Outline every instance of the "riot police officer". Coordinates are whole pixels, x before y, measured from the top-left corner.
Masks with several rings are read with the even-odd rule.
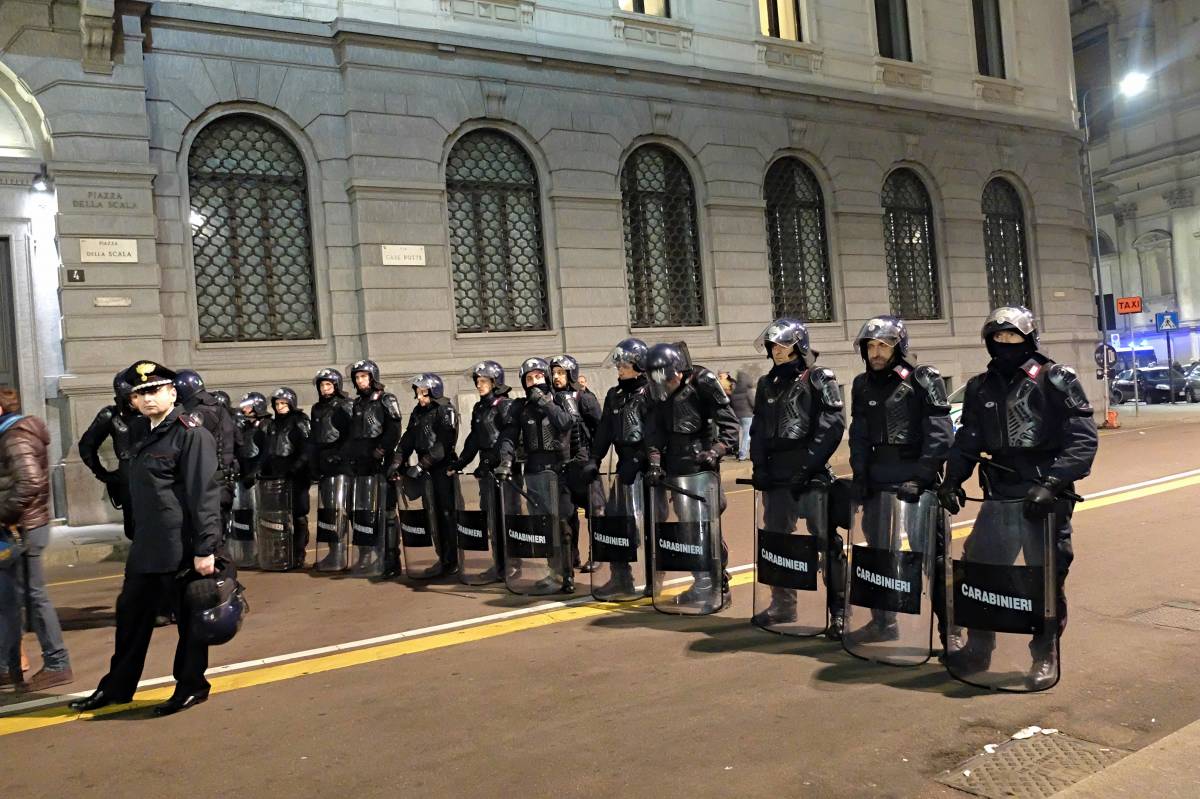
[[[396,395],[386,392],[380,377],[379,367],[374,361],[365,359],[356,362],[348,370],[356,391],[356,397],[353,403],[350,436],[343,453],[354,476],[374,476],[379,478],[378,485],[385,483],[386,471],[400,439],[402,415]],[[397,532],[393,518],[396,505],[396,495],[393,487],[388,486],[382,499],[385,503],[384,530],[376,530],[375,535],[385,535],[383,576],[392,577],[398,575],[400,567]]]
[[[904,321],[894,316],[880,315],[865,322],[854,342],[867,368],[853,380],[849,445],[855,498],[861,502],[883,491],[893,491],[901,501],[918,502],[922,493],[935,487],[953,440],[953,430],[947,393],[940,372],[931,365],[914,366],[909,356],[909,337]],[[853,632],[854,640],[863,643],[897,640],[899,632],[893,612],[871,609],[872,623],[865,629]],[[943,612],[944,576],[939,567],[933,577],[933,608],[939,619],[939,633],[944,636]],[[887,536],[866,518],[862,527],[872,546],[884,546],[880,537]]]
[[[840,444],[845,427],[842,395],[833,370],[814,366],[818,354],[811,346],[808,329],[801,321],[784,317],[770,324],[756,340],[756,348],[767,353],[773,367],[758,380],[749,454],[753,465],[752,480],[756,489],[765,493],[765,514],[771,527],[790,531],[798,498],[806,491],[828,489],[834,478],[828,462]],[[844,565],[843,542],[827,520],[826,537],[826,561],[827,599],[830,621],[826,635],[835,641],[841,638],[844,622]],[[793,622],[796,618],[796,589],[771,586],[771,604],[755,616],[754,623],[762,627]]]
[[[570,413],[575,423],[572,429],[570,458],[565,468],[565,479],[575,510],[569,521],[572,539],[571,546],[574,567],[585,573],[589,573],[596,567],[592,561],[581,565],[579,508],[590,514],[598,501],[602,504],[603,500],[597,480],[598,470],[592,469],[590,452],[601,414],[601,408],[594,394],[579,388],[579,368],[577,360],[569,355],[563,354],[550,358],[551,378],[555,402]]]
[[[114,506],[122,510],[124,531],[127,538],[133,539],[132,509],[128,500],[128,465],[139,435],[139,430],[144,424],[142,415],[134,410],[130,402],[132,388],[124,379],[124,369],[115,376],[113,381],[114,403],[101,409],[81,438],[78,445],[80,457],[92,472],[106,487],[108,495]],[[109,471],[99,459],[99,449],[106,438],[111,438],[114,453],[117,459],[117,468]]]
[[[436,522],[435,544],[439,561],[419,576],[424,579],[456,574],[459,568],[457,542],[454,520],[455,496],[454,481],[449,473],[457,462],[458,416],[449,398],[444,396],[444,382],[438,374],[424,373],[412,378],[411,383],[417,403],[410,416],[408,424],[400,440],[398,453],[389,472],[392,476],[405,469],[409,477],[432,482],[434,507],[426,510]],[[415,468],[408,466],[409,459],[415,452],[418,462]]]
[[[205,384],[200,374],[190,369],[183,369],[176,373],[175,384],[179,402],[185,412],[196,414],[216,441],[219,469],[219,480],[221,484],[221,501],[222,517],[227,526],[233,501],[233,488],[237,464],[237,434],[234,419],[218,399],[205,389]]]
[[[729,399],[714,373],[703,366],[692,364],[685,344],[657,344],[647,352],[645,362],[649,393],[653,401],[646,438],[647,482],[653,487],[665,477],[685,476],[707,471],[719,475],[721,458],[737,449],[740,428]],[[696,574],[693,584],[679,599],[685,603],[693,601],[693,597],[714,590],[707,573]],[[728,549],[723,539],[721,545],[722,574],[721,607],[727,607],[730,601],[727,570]],[[719,489],[719,512],[723,513],[726,505],[723,489]]]
[[[505,371],[497,361],[485,360],[474,365],[470,373],[480,398],[472,409],[470,429],[464,443],[462,452],[453,468],[457,472],[465,471],[475,459],[479,459],[478,473],[480,478],[480,507],[492,521],[499,522],[499,496],[495,487],[494,469],[501,463],[499,448],[501,433],[510,422],[513,402],[508,396],[511,390],[505,383]],[[503,551],[502,526],[497,524],[490,531],[494,566],[481,575],[482,582],[503,579]]]
[[[308,462],[311,480],[318,483],[318,546],[328,538],[329,553],[316,568],[339,569],[344,567],[343,541],[339,539],[339,518],[344,519],[349,512],[348,495],[343,477],[349,474],[349,467],[342,454],[352,423],[352,402],[344,393],[342,373],[332,367],[317,371],[313,381],[319,397],[310,412],[312,434],[309,440]],[[323,524],[330,528],[324,531],[324,539],[321,528]],[[322,512],[329,517],[323,521]]]
[[[1046,687],[1057,679],[1056,644],[1066,625],[1067,605],[1063,587],[1073,557],[1071,520],[1074,504],[1064,495],[1074,490],[1074,482],[1089,475],[1099,440],[1089,400],[1073,368],[1055,362],[1039,351],[1038,331],[1033,314],[1025,307],[1009,306],[993,309],[980,332],[991,359],[985,371],[967,381],[960,427],[949,455],[946,478],[938,493],[944,507],[953,514],[959,511],[965,495],[961,486],[980,462],[980,483],[986,499],[1024,500],[1024,517],[1041,521],[1054,512],[1057,580],[1057,630],[1049,629],[1033,636],[1030,646],[1033,664],[1026,681],[1031,690]],[[947,659],[954,658],[958,674],[988,669],[996,634],[972,629],[964,646],[957,640],[947,640]],[[991,461],[979,461],[982,452],[990,453]],[[996,543],[981,540],[973,544],[984,546]]]
[[[520,380],[527,396],[513,401],[508,424],[502,433],[500,444],[500,462],[495,471],[498,481],[512,480],[513,465],[520,451],[524,456],[525,477],[548,471],[556,472],[558,496],[538,498],[552,505],[557,501],[562,541],[569,541],[569,518],[574,511],[568,490],[563,481],[564,466],[570,457],[572,432],[574,420],[569,412],[554,402],[549,376],[551,368],[545,359],[534,357],[525,360],[520,367]],[[564,545],[562,569],[563,578],[562,591],[569,594],[574,592],[574,574],[570,547]]]
[[[617,460],[615,470],[618,479],[626,485],[633,485],[645,467],[645,438],[653,403],[650,397],[645,372],[645,359],[649,348],[642,339],[628,338],[617,343],[606,360],[606,365],[613,365],[617,371],[617,384],[607,392],[590,454],[595,472],[599,473],[601,464],[611,447],[615,452]],[[612,563],[613,580],[624,592],[633,588],[632,568],[626,563]],[[646,581],[645,593],[648,597],[652,592],[653,565],[650,547],[646,547],[645,577]],[[600,594],[611,594],[618,586],[605,586],[600,589]]]
[[[264,421],[262,428],[263,449],[258,474],[262,480],[281,480],[289,483],[292,520],[292,563],[295,568],[303,568],[309,537],[308,515],[310,508],[309,490],[310,482],[310,468],[307,456],[312,429],[309,418],[299,406],[296,391],[288,387],[281,387],[273,393],[271,403],[274,416]]]
[[[264,439],[263,426],[270,417],[266,396],[258,392],[248,392],[239,401],[240,414],[234,419],[238,429],[238,446],[236,454],[237,470],[241,487],[247,491],[253,487],[261,461],[264,448]]]

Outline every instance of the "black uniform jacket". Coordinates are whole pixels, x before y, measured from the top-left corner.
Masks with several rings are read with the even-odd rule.
[[[219,472],[215,442],[198,417],[175,407],[159,426],[149,431],[138,444],[130,464],[129,487],[135,521],[135,532],[125,571],[132,573],[168,573],[191,565],[192,558],[217,554],[222,544]]]

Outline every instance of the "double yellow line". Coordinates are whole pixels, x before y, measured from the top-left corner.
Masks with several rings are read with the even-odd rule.
[[[487,622],[473,626],[282,663],[211,676],[212,693],[221,693],[298,678],[366,664],[381,662],[408,655],[467,644],[515,633],[632,610],[647,605],[648,599],[630,603],[588,602],[566,607],[558,605],[544,611],[518,617]],[[173,686],[168,684],[145,689],[139,692],[132,703],[107,707],[91,713],[80,714],[63,705],[41,708],[9,716],[0,715],[0,737],[79,720],[100,717],[163,701],[173,692]],[[1094,497],[1077,506],[1076,513],[1092,511],[1189,487],[1200,485],[1200,473]],[[731,579],[731,586],[752,583],[753,574],[743,566]],[[966,535],[969,528],[955,530],[955,538]]]

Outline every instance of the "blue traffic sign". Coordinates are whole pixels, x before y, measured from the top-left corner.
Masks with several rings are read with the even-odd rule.
[[[1171,331],[1179,330],[1178,312],[1174,311],[1155,313],[1156,329],[1158,332]]]

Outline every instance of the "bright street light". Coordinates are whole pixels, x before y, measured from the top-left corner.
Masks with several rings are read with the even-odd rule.
[[[1145,73],[1135,71],[1129,73],[1120,81],[1119,90],[1122,95],[1127,98],[1131,98],[1136,96],[1144,90],[1148,84],[1149,78]]]

